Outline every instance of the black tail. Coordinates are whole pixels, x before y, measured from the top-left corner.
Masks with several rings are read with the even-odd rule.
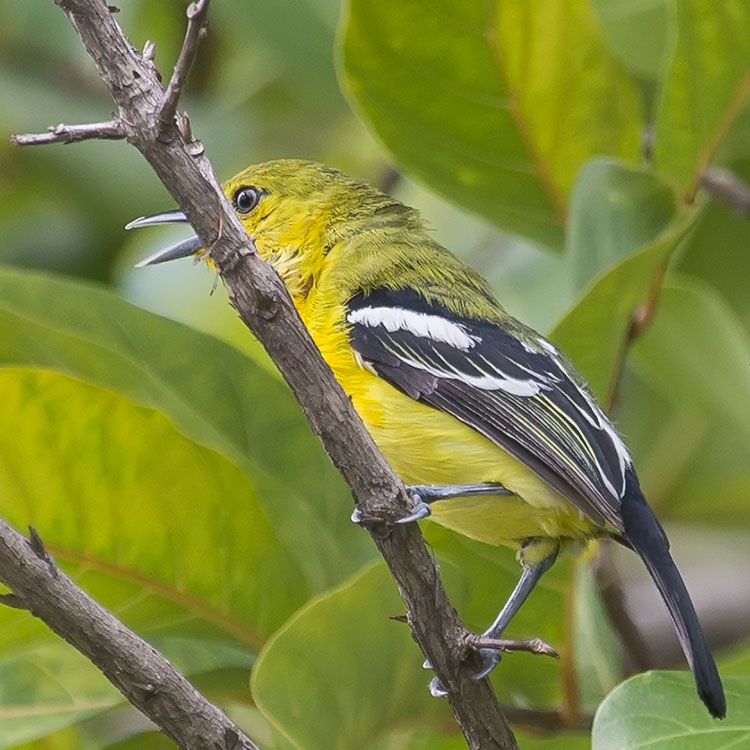
[[[675,627],[682,648],[695,679],[698,694],[714,718],[724,718],[726,711],[726,703],[722,684],[712,655],[707,644],[692,603],[682,578],[669,552],[669,544],[663,529],[643,497],[636,478],[634,482],[628,481],[629,489],[623,498],[621,507],[625,536],[643,560],[665,603]]]

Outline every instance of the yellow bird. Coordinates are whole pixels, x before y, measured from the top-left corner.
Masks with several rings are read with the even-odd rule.
[[[408,487],[415,508],[404,523],[431,515],[436,522],[479,541],[516,548],[523,569],[519,582],[486,635],[497,638],[561,549],[578,546],[593,538],[612,536],[639,553],[664,600],[702,698],[713,717],[725,716],[724,690],[686,588],[670,555],[667,537],[642,494],[629,452],[575,368],[552,343],[508,314],[496,301],[486,281],[428,235],[417,211],[363,183],[328,167],[307,161],[280,160],[250,167],[222,186],[258,251],[280,274],[306,327],[383,454]],[[143,266],[201,253],[200,239],[194,236],[141,262]],[[132,221],[127,228],[188,221],[181,211],[172,211]],[[486,652],[480,679],[498,663],[496,653]]]

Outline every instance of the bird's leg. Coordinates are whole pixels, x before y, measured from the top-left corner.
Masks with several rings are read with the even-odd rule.
[[[545,572],[547,572],[555,561],[559,550],[559,541],[548,539],[540,540],[535,539],[525,542],[520,554],[522,569],[521,575],[513,591],[493,623],[481,636],[490,638],[499,638]],[[500,661],[501,655],[498,650],[482,649],[480,653],[483,663],[482,669],[475,675],[475,679],[481,679],[487,676]],[[535,559],[540,551],[544,555],[533,562],[528,562],[526,558],[532,550],[536,552]]]
[[[556,559],[560,546],[559,541],[551,538],[534,538],[524,541],[519,556],[522,567],[522,573],[513,591],[490,627],[482,633],[482,637],[499,638],[509,623],[545,572],[550,568]],[[482,668],[473,677],[477,680],[486,677],[501,660],[500,650],[490,649],[480,649],[480,654],[483,664]],[[434,677],[430,683],[430,693],[436,697],[448,695],[438,677]],[[427,669],[432,667],[427,660],[423,665]]]
[[[405,487],[406,492],[414,504],[412,513],[397,520],[396,523],[402,524],[417,521],[431,515],[430,503],[440,500],[451,499],[456,497],[502,495],[512,495],[513,493],[501,484],[490,482],[461,485],[409,485]]]

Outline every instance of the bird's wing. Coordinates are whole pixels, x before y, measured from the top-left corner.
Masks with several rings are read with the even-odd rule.
[[[415,292],[380,289],[353,297],[348,303],[347,318],[351,343],[363,365],[414,399],[455,416],[509,452],[567,498],[597,525],[608,524],[622,532],[621,502],[631,461],[625,446],[573,367],[548,340],[512,321],[513,329],[454,315],[441,306],[427,302]]]

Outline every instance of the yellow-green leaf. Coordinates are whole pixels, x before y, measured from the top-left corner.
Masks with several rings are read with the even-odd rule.
[[[349,0],[342,33],[342,81],[358,108],[403,168],[439,193],[511,231],[525,235],[556,249],[561,246],[567,211],[567,197],[579,167],[594,154],[608,154],[631,160],[637,156],[641,121],[641,105],[633,83],[603,40],[596,16],[586,0],[544,0],[532,3],[472,0],[460,3],[445,0],[412,2]]]
[[[688,198],[694,194],[702,173],[709,164],[742,109],[746,108],[750,90],[750,5],[744,0],[718,0],[706,3],[701,0],[680,0],[676,4],[678,27],[677,45],[663,89],[655,130],[654,162],[656,167],[686,190]]]

